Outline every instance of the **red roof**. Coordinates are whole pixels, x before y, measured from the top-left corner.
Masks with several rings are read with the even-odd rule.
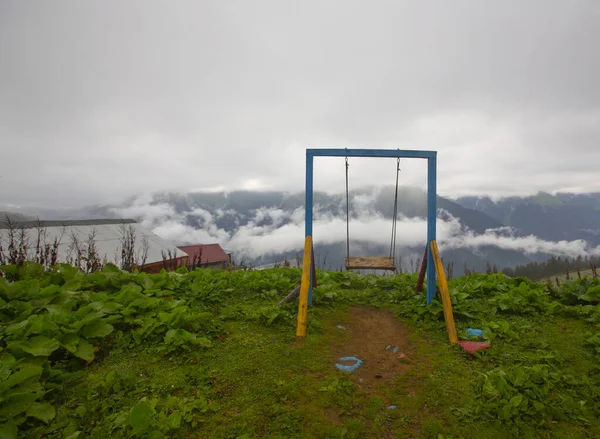
[[[180,246],[178,248],[189,255],[188,264],[192,264],[194,261],[202,263],[213,263],[217,262],[228,261],[228,256],[219,244],[200,244],[202,245]],[[198,255],[201,259],[201,261],[197,261]]]

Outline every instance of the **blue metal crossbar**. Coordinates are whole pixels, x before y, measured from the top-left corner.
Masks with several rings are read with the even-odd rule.
[[[436,186],[437,156],[437,151],[386,149],[306,149],[306,156],[305,225],[305,236],[313,236],[313,167],[314,157],[365,157],[388,158],[416,158],[428,160],[427,197],[427,247],[436,237],[436,198],[437,190]],[[436,273],[432,253],[428,250],[427,255],[427,304],[431,303],[435,295],[436,289]],[[313,273],[311,273],[308,301],[308,305],[312,304]]]

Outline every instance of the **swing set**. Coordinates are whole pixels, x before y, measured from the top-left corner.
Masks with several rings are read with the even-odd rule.
[[[397,158],[395,192],[392,225],[392,234],[390,246],[390,252],[389,257],[369,256],[350,256],[350,239],[349,222],[350,218],[349,211],[349,172],[348,174],[349,164],[347,156],[345,161],[346,177],[346,223],[347,227],[346,248],[346,257],[345,264],[346,270],[358,269],[385,270],[396,271],[395,256],[396,232],[398,205],[398,188],[400,168],[400,157]]]
[[[439,284],[447,333],[451,343],[456,343],[471,354],[477,350],[489,347],[488,343],[464,341],[458,341],[447,283],[436,240],[436,193],[437,152],[417,150],[353,149],[306,149],[305,228],[305,240],[296,334],[303,338],[306,334],[308,306],[312,304],[312,293],[316,283],[316,276],[313,241],[313,166],[315,157],[345,157],[346,163],[346,220],[347,226],[345,266],[347,270],[360,269],[396,271],[395,251],[398,204],[398,186],[401,158],[426,159],[428,164],[427,171],[427,244],[416,291],[420,293],[426,273],[426,303],[431,304],[437,292],[436,273]],[[349,186],[348,181],[349,157],[396,158],[396,181],[392,225],[392,234],[389,256],[350,256],[349,209]]]

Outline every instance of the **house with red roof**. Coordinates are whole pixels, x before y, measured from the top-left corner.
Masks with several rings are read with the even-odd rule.
[[[188,269],[193,270],[196,268],[202,268],[225,269],[231,264],[231,254],[226,252],[218,243],[213,244],[201,244],[176,247],[188,255]]]

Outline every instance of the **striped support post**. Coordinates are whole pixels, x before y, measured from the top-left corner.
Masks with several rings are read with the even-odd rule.
[[[431,253],[433,257],[437,274],[438,281],[439,281],[446,327],[449,339],[451,343],[457,343],[458,339],[453,316],[451,300],[449,294],[447,282],[443,266],[441,260],[436,240],[432,240],[430,244],[431,249]]]
[[[308,307],[308,301],[309,289],[311,281],[312,267],[312,236],[306,236],[305,241],[303,259],[301,284],[299,298],[299,302],[296,335],[303,338],[306,334]]]

